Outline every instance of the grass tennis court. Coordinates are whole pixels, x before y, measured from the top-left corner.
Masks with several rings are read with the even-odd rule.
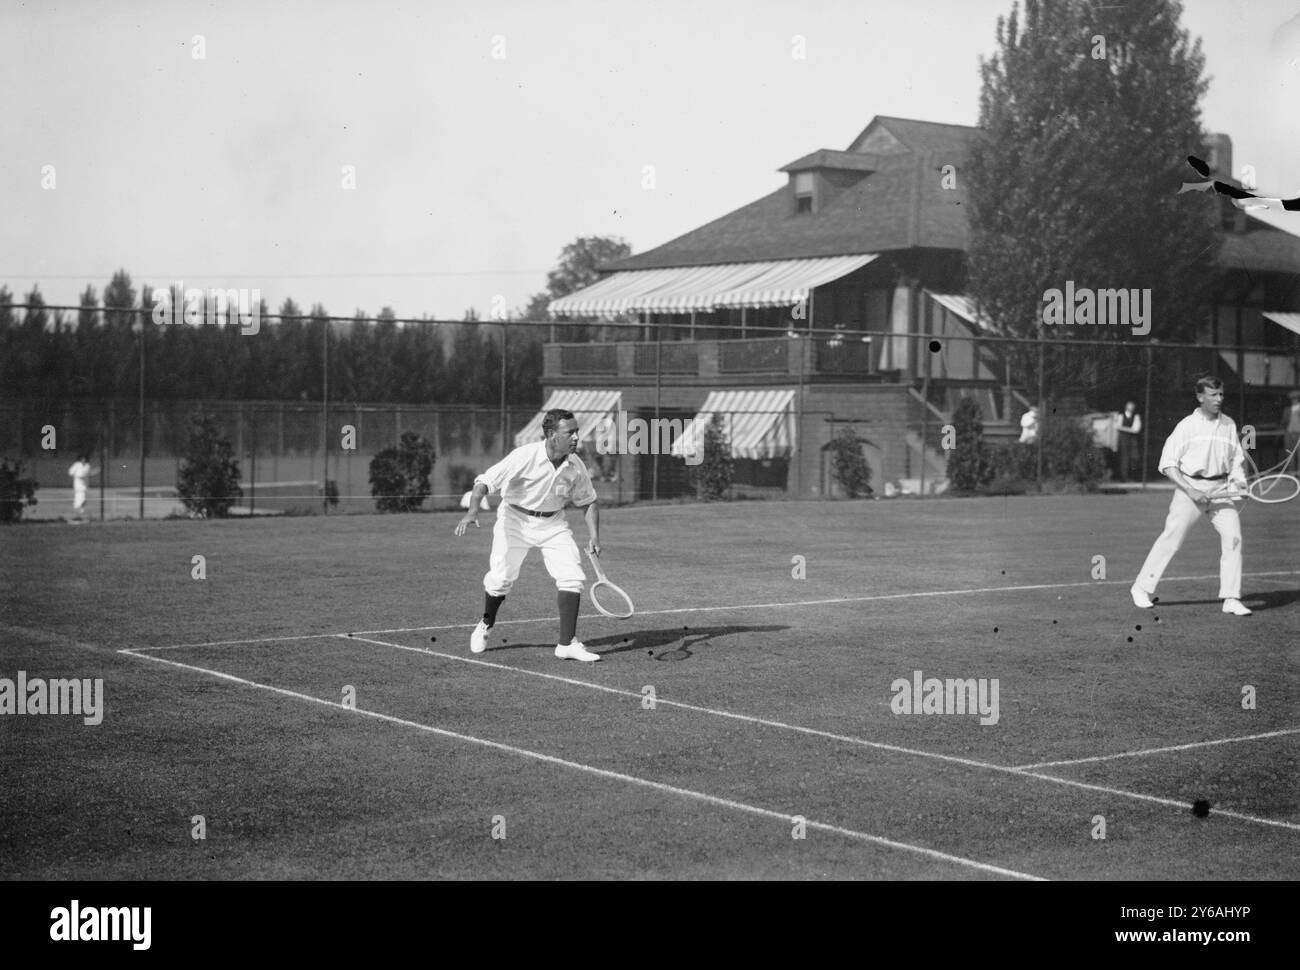
[[[602,512],[602,563],[639,611],[625,622],[599,617],[585,601],[578,637],[604,657],[595,665],[555,660],[555,590],[536,552],[529,557],[484,654],[470,655],[467,637],[481,610],[492,517],[457,541],[457,514],[21,525],[4,531],[0,562],[5,597],[0,676],[103,678],[106,714],[96,727],[75,716],[0,717],[0,874],[5,878],[296,878],[1293,879],[1300,875],[1300,561],[1300,502],[1244,509],[1246,619],[1222,615],[1217,598],[1218,536],[1205,524],[1193,532],[1168,573],[1153,612],[1134,609],[1126,590],[1163,521],[1170,494],[1153,494],[825,503],[774,502],[629,507]],[[894,714],[892,681],[922,677],[998,680],[998,722],[981,726],[979,714]],[[191,579],[195,555],[205,557],[206,579]],[[1106,580],[1093,579],[1094,557],[1105,556]],[[1209,817],[1193,817],[1193,800],[1210,802]],[[191,837],[201,815],[207,838]]]

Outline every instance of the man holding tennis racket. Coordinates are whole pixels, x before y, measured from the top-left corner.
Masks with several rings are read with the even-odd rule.
[[[477,528],[480,502],[488,494],[501,493],[502,500],[498,507],[488,572],[484,575],[485,604],[482,618],[471,635],[470,646],[474,654],[486,650],[488,631],[494,626],[499,608],[519,574],[522,563],[532,547],[541,547],[544,564],[557,585],[560,633],[555,652],[557,658],[593,662],[601,658],[575,638],[580,600],[586,578],[578,548],[563,511],[569,503],[583,509],[589,533],[588,554],[599,555],[599,517],[595,492],[587,468],[576,453],[579,443],[579,425],[572,412],[561,409],[547,410],[543,422],[544,440],[521,446],[475,479],[467,514],[459,521],[454,534],[462,537],[471,523]]]
[[[1233,504],[1240,496],[1217,497],[1212,494],[1227,483],[1245,492],[1244,453],[1238,440],[1235,422],[1221,412],[1225,386],[1217,377],[1201,377],[1196,384],[1198,409],[1179,423],[1164,444],[1158,468],[1176,485],[1164,529],[1151,549],[1130,592],[1136,606],[1149,609],[1160,578],[1192,526],[1205,513],[1221,538],[1219,597],[1223,600],[1222,612],[1242,617],[1253,612],[1241,603],[1242,543],[1239,515]]]

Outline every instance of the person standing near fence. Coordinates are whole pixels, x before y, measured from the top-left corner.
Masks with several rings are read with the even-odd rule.
[[[1116,424],[1118,451],[1119,473],[1122,481],[1135,481],[1135,471],[1139,469],[1141,448],[1139,436],[1142,430],[1142,420],[1137,411],[1135,402],[1128,401]]]
[[[68,471],[68,475],[73,479],[73,507],[74,513],[73,522],[86,522],[85,509],[87,497],[87,481],[89,477],[98,473],[98,469],[92,468],[87,454],[80,454]]]
[[[1022,415],[1020,423],[1022,429],[1019,444],[1033,444],[1037,442],[1039,430],[1037,407],[1031,407]]]

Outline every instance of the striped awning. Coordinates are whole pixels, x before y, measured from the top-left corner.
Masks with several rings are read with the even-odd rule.
[[[709,394],[700,411],[685,428],[672,450],[674,455],[683,456],[690,450],[701,448],[705,431],[715,414],[721,414],[732,457],[747,459],[767,459],[791,456],[796,442],[792,408],[795,389],[780,389],[714,391]]]
[[[805,301],[812,289],[848,275],[877,258],[875,254],[858,255],[782,261],[740,286],[717,294],[714,300],[715,307],[746,307],[789,306]]]
[[[977,326],[981,329],[992,332],[993,328],[987,319],[977,314],[972,300],[967,296],[955,294],[939,294],[927,290],[923,291],[935,301],[962,319]]]
[[[515,447],[542,440],[542,428],[546,411],[557,408],[572,411],[579,424],[580,441],[586,443],[594,440],[594,433],[604,418],[621,406],[621,392],[614,390],[559,389],[551,393],[544,406],[515,437]]]
[[[1300,313],[1290,312],[1268,311],[1261,313],[1265,318],[1284,327],[1295,334],[1300,335]]]
[[[823,258],[724,264],[619,272],[575,293],[550,302],[548,309],[554,315],[610,316],[631,312],[686,313],[712,310],[719,307],[756,307],[794,304],[806,299],[811,289],[847,275],[877,258],[873,253]]]

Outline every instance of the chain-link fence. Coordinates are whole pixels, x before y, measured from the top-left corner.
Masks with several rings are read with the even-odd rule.
[[[124,493],[140,492],[155,500],[173,495],[193,416],[211,416],[219,434],[230,441],[240,471],[243,496],[235,508],[245,511],[362,511],[375,509],[369,478],[370,461],[381,451],[397,445],[403,432],[413,431],[431,442],[436,458],[430,481],[433,491],[425,508],[456,508],[475,476],[514,447],[514,436],[536,413],[534,409],[495,410],[475,407],[384,405],[315,405],[274,402],[193,401],[144,403],[144,463],[142,467],[139,406],[129,402],[41,401],[0,401],[0,454],[23,459],[25,467],[45,494],[72,488],[67,469],[83,453],[99,473],[90,481],[90,507],[97,510],[99,489],[111,494],[119,514],[138,514]]]

